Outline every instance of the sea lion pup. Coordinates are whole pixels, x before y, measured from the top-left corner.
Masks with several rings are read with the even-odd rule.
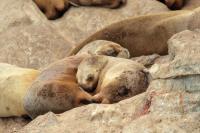
[[[159,1],[166,4],[168,8],[172,9],[173,10],[181,9],[184,5],[185,4],[185,0],[157,0]]]
[[[66,10],[71,6],[69,5],[78,6],[101,6],[109,8],[116,8],[125,3],[126,3],[126,0],[33,0],[40,9],[46,16],[47,18],[51,20],[56,19],[62,16]]]
[[[24,108],[23,105],[23,99],[28,89],[31,85],[34,80],[36,79],[40,72],[36,70],[32,69],[25,68],[21,68],[16,66],[4,63],[0,63],[0,117],[4,117],[21,116],[27,115],[27,113]]]
[[[92,99],[91,95],[79,88],[76,78],[76,73],[78,66],[82,59],[86,57],[88,55],[78,55],[76,56],[68,57],[58,61],[52,64],[42,71],[41,73],[28,90],[28,91],[24,99],[24,107],[30,117],[33,118],[48,112],[51,111],[55,113],[61,113],[68,110],[76,107],[82,105],[91,103]]]
[[[130,58],[130,56],[129,51],[118,44],[110,41],[102,40],[99,40],[92,42],[83,47],[77,54],[81,54],[86,53],[94,55],[103,55],[115,57],[126,58]]]
[[[189,11],[182,10],[178,11],[171,11],[171,12],[148,15],[130,18],[110,25],[92,35],[82,42],[69,52],[68,56],[76,54],[82,48],[89,43],[96,40],[106,40],[114,42],[119,44],[123,47],[128,49],[130,53],[131,57],[135,57],[143,55],[157,54],[162,55],[166,55],[168,51],[168,46],[167,42],[170,37],[175,34],[184,30],[190,30],[200,28],[200,8]]]
[[[131,60],[120,58],[111,57],[105,56],[92,56],[84,59],[78,67],[77,78],[79,85],[85,90],[94,94],[93,101],[103,103],[114,103],[130,97],[138,94],[143,92],[147,89],[148,85],[148,81],[147,74],[145,71],[145,67],[142,65],[138,63]]]

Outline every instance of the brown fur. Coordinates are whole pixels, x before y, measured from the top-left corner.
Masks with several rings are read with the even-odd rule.
[[[80,49],[89,43],[95,40],[105,40],[112,41],[116,43],[121,44],[121,46],[128,49],[130,53],[131,57],[137,56],[146,55],[157,53],[162,55],[167,54],[168,50],[167,40],[173,35],[177,33],[187,29],[191,30],[196,28],[200,28],[200,15],[199,17],[200,12],[200,8],[198,8],[192,11],[173,11],[171,12],[152,15],[149,15],[131,18],[123,21],[118,22],[107,27],[94,34],[87,39],[81,43],[69,53],[69,55],[73,55],[77,53]]]
[[[133,96],[145,91],[146,90],[148,85],[148,81],[146,73],[144,71],[145,69],[143,65],[127,59],[119,58],[104,56],[94,56],[86,58],[82,61],[78,68],[77,77],[78,82],[83,89],[87,91],[92,92],[92,90],[94,95],[93,99],[95,102],[106,103],[114,103]],[[91,80],[88,80],[88,77],[92,77],[93,78],[89,78]]]
[[[165,3],[168,7],[169,8],[175,10],[180,9],[184,6],[185,0],[157,0],[162,2]]]
[[[91,103],[91,96],[87,93],[80,89],[77,83],[76,78],[76,74],[77,68],[82,59],[86,57],[80,54],[79,56],[75,56],[69,57],[54,63],[41,72],[41,73],[38,77],[33,83],[31,87],[29,88],[27,93],[24,99],[24,107],[30,117],[33,118],[48,112],[49,111],[51,111],[55,113],[61,113],[68,110],[81,105]]]
[[[120,45],[113,42],[102,40],[98,40],[93,42],[92,42],[83,47],[77,54],[81,54],[86,53],[94,55],[103,55],[115,57],[126,58],[130,58],[130,55],[128,50],[120,46]]]
[[[69,5],[80,6],[103,6],[109,8],[116,8],[120,6],[121,5],[127,1],[125,0],[92,0],[33,0],[40,9],[45,14],[48,19],[56,19],[62,16],[66,10],[71,6]]]

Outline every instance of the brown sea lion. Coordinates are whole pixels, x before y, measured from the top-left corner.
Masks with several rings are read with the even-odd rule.
[[[76,73],[78,66],[83,58],[84,58],[88,55],[78,55],[76,56],[68,57],[58,61],[52,64],[42,71],[41,73],[28,90],[26,95],[24,99],[24,107],[30,117],[33,118],[48,112],[51,111],[55,113],[61,113],[68,110],[78,106],[91,103],[91,95],[84,91],[78,86],[76,78]]]
[[[109,8],[116,8],[125,3],[127,1],[125,0],[33,0],[40,9],[46,16],[49,19],[56,19],[62,16],[67,9],[68,9],[70,5],[77,6],[101,6]]]
[[[120,58],[111,57],[105,56],[90,56],[92,57],[85,58],[78,67],[77,78],[79,85],[85,90],[89,92],[93,92],[94,95],[93,100],[97,102],[104,103],[113,103],[118,102],[124,99],[129,98],[133,96],[143,92],[147,89],[148,83],[147,73],[145,71],[145,67],[142,65],[138,63],[131,60]]]
[[[126,48],[129,50],[131,57],[137,56],[146,55],[157,53],[158,54],[163,55],[167,54],[168,50],[167,40],[173,35],[184,30],[190,29],[190,30],[198,28],[200,28],[200,8],[190,11],[173,11],[165,13],[135,17],[115,23],[105,28],[94,34],[81,43],[76,46],[68,55],[73,55],[77,53],[82,48],[87,44],[93,41],[98,40],[105,40],[112,41],[116,43],[121,44],[121,46]]]
[[[129,51],[118,44],[110,41],[102,40],[99,40],[92,42],[83,47],[77,54],[81,54],[85,53],[95,55],[103,55],[115,57],[126,58],[130,58],[130,56]]]
[[[173,10],[181,9],[184,5],[185,4],[185,0],[157,0],[164,3],[168,6],[167,7]]]

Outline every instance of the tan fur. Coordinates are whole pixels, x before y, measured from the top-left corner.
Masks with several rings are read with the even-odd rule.
[[[106,40],[115,42],[128,49],[131,55],[131,57],[136,56],[147,55],[156,53],[162,55],[167,54],[168,50],[167,41],[171,36],[177,33],[187,29],[191,30],[196,28],[200,28],[200,8],[198,8],[192,11],[171,11],[171,12],[152,15],[149,15],[131,18],[123,21],[118,22],[107,27],[103,29],[91,36],[87,39],[81,43],[69,53],[69,55],[73,55],[75,54],[82,48],[89,43],[96,40]]]
[[[106,56],[94,56],[86,58],[82,61],[78,68],[77,77],[78,82],[81,87],[83,87],[84,90],[92,92],[96,95],[92,98],[95,102],[106,103],[114,103],[133,96],[145,91],[148,85],[147,75],[144,71],[145,69],[143,65],[127,59],[110,57]],[[89,78],[90,80],[88,81],[88,77],[92,77],[93,78]]]
[[[61,113],[68,110],[81,105],[91,103],[91,96],[87,93],[79,88],[79,87],[76,80],[76,74],[77,68],[82,59],[86,57],[86,55],[83,56],[81,55],[77,56],[74,56],[63,59],[52,64],[41,72],[41,73],[28,90],[24,100],[24,107],[31,118],[34,118],[38,116],[48,112],[49,111],[51,111],[55,113]]]
[[[68,9],[70,5],[77,6],[102,6],[110,8],[116,8],[120,6],[121,5],[127,1],[125,0],[33,0],[40,9],[45,14],[48,19],[56,19],[62,16],[64,12]]]
[[[81,54],[86,53],[94,55],[103,55],[115,57],[126,58],[130,58],[130,55],[128,50],[122,47],[118,44],[113,42],[102,40],[98,40],[93,42],[92,42],[83,47],[77,54]]]
[[[24,108],[23,105],[23,99],[28,89],[34,80],[36,79],[40,72],[36,70],[24,68],[22,68],[8,64],[2,63],[0,63],[0,117],[5,117],[20,116],[27,115],[27,113]]]

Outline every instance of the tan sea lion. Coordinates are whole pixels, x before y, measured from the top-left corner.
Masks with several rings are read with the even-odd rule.
[[[103,55],[115,57],[126,58],[130,58],[130,56],[129,51],[118,44],[110,41],[102,40],[99,40],[92,42],[84,46],[77,54],[81,54],[86,53],[94,55]]]
[[[0,117],[4,117],[21,116],[27,115],[27,113],[24,108],[23,105],[23,100],[26,93],[28,89],[31,85],[34,80],[36,79],[40,72],[36,70],[32,69],[22,68],[12,65],[4,63],[0,63]]]
[[[92,57],[85,58],[78,67],[77,78],[79,85],[85,90],[89,92],[93,92],[94,96],[93,99],[95,102],[106,103],[114,103],[133,96],[143,92],[147,89],[148,83],[147,73],[145,71],[145,67],[142,65],[138,63],[131,60],[120,58],[111,57],[105,56],[90,56]]]
[[[78,66],[82,59],[86,57],[86,55],[78,55],[76,56],[68,57],[58,61],[50,65],[45,69],[44,69],[28,90],[28,91],[24,99],[24,107],[30,117],[33,118],[48,112],[51,111],[55,113],[61,113],[68,110],[78,106],[91,103],[91,95],[84,91],[78,86],[76,78],[76,73]]]
[[[77,6],[101,6],[109,8],[116,8],[125,3],[127,1],[125,0],[33,0],[40,9],[46,16],[49,19],[56,19],[62,16],[64,12],[68,9],[70,5]]]
[[[173,35],[184,30],[190,29],[190,30],[198,28],[200,28],[200,8],[190,11],[173,11],[165,13],[135,17],[115,23],[105,28],[94,34],[81,43],[76,46],[68,55],[73,55],[77,53],[82,48],[87,44],[93,41],[98,40],[105,40],[112,41],[116,43],[121,44],[121,46],[126,48],[129,50],[131,57],[137,56],[146,55],[157,53],[158,54],[163,55],[167,54],[168,50],[167,40]]]

